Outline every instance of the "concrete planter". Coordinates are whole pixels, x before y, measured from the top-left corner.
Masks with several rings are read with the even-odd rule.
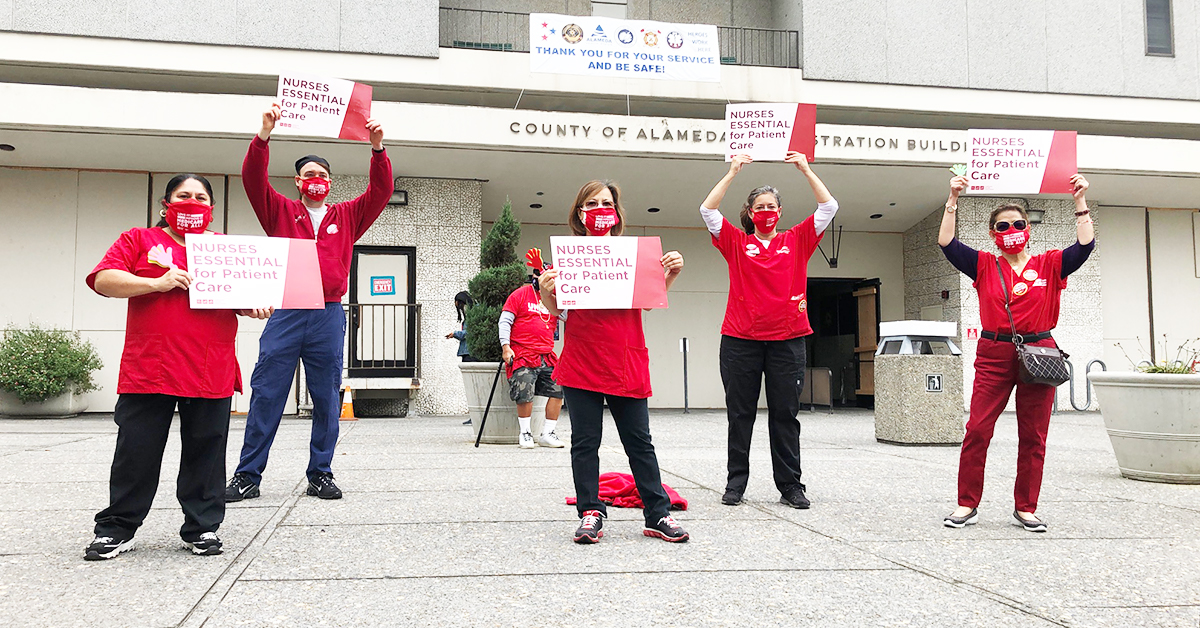
[[[42,402],[26,403],[21,401],[17,396],[6,391],[0,390],[0,417],[9,418],[38,419],[49,419],[74,417],[86,410],[88,406],[88,401],[86,393],[79,393],[73,385],[64,394],[46,400]]]
[[[1131,479],[1167,483],[1200,484],[1200,375],[1158,374],[1127,372],[1091,372],[1088,376],[1095,388],[1104,420],[1122,476]]]
[[[519,426],[515,404],[510,398],[507,378],[502,370],[495,391],[480,443],[517,445],[519,433]],[[464,380],[473,440],[477,435],[500,362],[467,362],[458,364]],[[546,399],[542,397],[534,397],[531,430],[535,437],[541,432],[545,416]]]

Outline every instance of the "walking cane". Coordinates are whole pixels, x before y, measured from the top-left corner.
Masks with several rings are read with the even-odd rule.
[[[479,447],[486,421],[494,395],[500,374],[506,363],[502,360],[501,360],[495,376],[484,413],[482,417],[474,447],[478,448]]]

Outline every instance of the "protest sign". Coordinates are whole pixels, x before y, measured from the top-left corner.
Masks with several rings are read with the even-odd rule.
[[[1072,193],[1070,177],[1076,173],[1076,131],[971,129],[968,133],[967,194],[1009,194]]]
[[[590,16],[567,16],[554,14],[532,13],[530,17],[530,72],[635,78],[719,82],[721,73],[717,28],[712,25],[680,24]]]
[[[373,87],[347,80],[303,74],[280,74],[277,93],[277,101],[283,111],[274,132],[278,134],[301,135],[367,141],[370,137],[365,125],[370,116]]]
[[[556,281],[556,302],[559,309],[606,309],[667,308],[667,297],[660,239],[656,237],[593,237],[551,236],[552,266],[559,271]]]
[[[790,150],[805,154],[813,162],[816,141],[815,124],[815,105],[790,103],[741,103],[726,105],[726,130],[725,161],[731,161],[733,155],[744,154],[758,161],[782,161]]]
[[[187,234],[186,241],[188,270],[195,278],[189,289],[190,306],[194,309],[248,309],[274,307],[278,309],[320,309],[325,306],[321,276],[315,240],[211,234]]]

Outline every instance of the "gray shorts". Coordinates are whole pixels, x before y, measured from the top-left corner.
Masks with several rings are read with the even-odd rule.
[[[510,398],[516,403],[529,403],[533,401],[534,396],[539,396],[562,399],[563,395],[562,388],[552,379],[553,367],[543,365],[535,368],[529,367],[522,367],[515,370],[510,380]]]

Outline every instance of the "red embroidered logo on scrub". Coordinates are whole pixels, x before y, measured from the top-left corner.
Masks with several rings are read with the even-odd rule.
[[[1022,296],[1028,291],[1029,287],[1026,283],[1022,282],[1017,282],[1013,287],[1013,294],[1016,296]]]
[[[176,266],[173,260],[173,247],[164,247],[161,243],[151,248],[147,255],[147,259],[149,263],[168,269],[174,269]]]

